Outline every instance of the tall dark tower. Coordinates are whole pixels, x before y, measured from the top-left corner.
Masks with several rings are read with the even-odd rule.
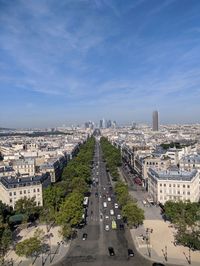
[[[153,114],[152,119],[153,117],[152,122],[152,130],[154,131],[158,131],[159,128],[158,123],[158,111],[154,111]]]

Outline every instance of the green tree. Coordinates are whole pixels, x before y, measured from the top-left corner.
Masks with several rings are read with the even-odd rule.
[[[26,223],[31,215],[35,215],[36,212],[39,212],[38,207],[36,205],[35,198],[29,198],[25,197],[20,199],[15,203],[15,209],[16,213],[19,213],[24,214],[25,220]]]
[[[65,223],[65,224],[61,226],[61,230],[59,232],[64,239],[68,239],[72,236],[74,231],[73,230],[71,226],[70,225],[70,224]]]
[[[170,201],[167,201],[164,206],[165,214],[171,221],[171,222],[175,224],[178,230],[176,237],[177,242],[189,247],[191,247],[195,249],[200,249],[200,222],[199,224],[200,218],[200,204],[195,202],[192,203],[188,201],[183,202],[183,201],[174,202]]]
[[[60,209],[56,218],[57,223],[61,225],[70,224],[70,226],[74,226],[80,223],[82,219],[83,209],[82,205],[83,201],[83,196],[80,194],[76,192],[72,192],[65,200],[61,205]]]
[[[88,185],[84,179],[80,177],[76,177],[72,179],[71,184],[72,191],[77,192],[81,194],[83,194],[88,191]]]
[[[37,254],[41,251],[42,247],[42,242],[38,237],[34,236],[32,237],[24,240],[20,242],[16,245],[16,254],[19,256],[24,256],[29,257]]]
[[[125,219],[127,219],[129,226],[135,226],[143,223],[144,217],[144,211],[142,209],[138,208],[136,204],[130,201],[126,204],[126,205],[122,207],[122,214]]]

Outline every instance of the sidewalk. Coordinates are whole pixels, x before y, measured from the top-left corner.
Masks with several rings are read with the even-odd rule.
[[[28,266],[32,265],[41,266],[53,265],[55,263],[59,261],[67,254],[70,244],[70,242],[66,243],[62,241],[62,237],[60,236],[59,231],[60,227],[56,226],[57,227],[52,227],[47,233],[47,230],[46,225],[38,225],[40,226],[23,229],[22,229],[18,235],[18,237],[21,237],[21,241],[26,239],[32,237],[34,233],[38,228],[43,230],[45,234],[44,239],[45,237],[44,243],[49,247],[48,251],[45,252],[37,257],[32,258],[20,257],[16,254],[14,250],[10,250],[7,254],[5,258],[6,262],[7,261],[11,263],[7,265],[22,266]]]
[[[186,266],[186,265],[199,266],[200,264],[200,251],[194,251],[190,250],[186,247],[177,245],[174,245],[174,235],[175,231],[174,227],[171,227],[171,223],[158,220],[145,220],[144,225],[139,227],[136,229],[132,229],[130,230],[132,238],[134,241],[136,248],[141,255],[153,261],[157,261],[166,264],[166,263],[179,265]],[[146,231],[147,227],[149,229],[153,229],[152,232],[148,233],[150,240],[148,244],[146,239],[147,235]],[[191,260],[191,264],[189,263]]]
[[[176,231],[172,224],[167,221],[165,222],[159,214],[159,211],[156,207],[148,208],[143,207],[142,200],[142,196],[138,201],[138,205],[144,210],[146,219],[144,220],[144,224],[136,229],[131,229],[130,232],[136,248],[141,255],[150,260],[167,264],[172,264],[184,266],[188,265],[195,266],[200,266],[200,251],[193,251],[186,247],[179,245],[174,246],[174,236]],[[137,192],[131,191],[131,196],[135,197]],[[121,179],[125,182],[123,176],[123,174],[119,171]],[[155,211],[155,216],[152,215]],[[147,242],[146,236],[149,240]]]

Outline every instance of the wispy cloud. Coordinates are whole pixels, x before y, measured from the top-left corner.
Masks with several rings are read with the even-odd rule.
[[[197,7],[186,4],[180,13],[178,1],[155,1],[150,4],[148,0],[127,1],[126,6],[123,1],[103,0],[91,1],[87,0],[33,1],[20,0],[13,4],[8,1],[0,1],[4,4],[0,10],[0,89],[6,97],[9,88],[22,94],[33,95],[35,100],[26,101],[38,107],[37,101],[40,97],[48,107],[47,99],[52,103],[55,98],[61,102],[62,111],[73,106],[83,115],[88,110],[94,109],[102,114],[101,108],[118,116],[121,108],[130,115],[128,109],[137,108],[141,110],[142,106],[151,109],[156,105],[163,109],[170,104],[172,109],[175,104],[180,107],[189,98],[190,104],[200,98],[199,88],[200,82],[200,50],[199,45],[200,37],[198,33],[200,25],[196,11],[200,6],[197,2]]]

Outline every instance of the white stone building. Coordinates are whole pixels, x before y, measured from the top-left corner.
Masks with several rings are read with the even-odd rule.
[[[151,199],[156,203],[160,203],[164,204],[168,200],[176,201],[181,200],[189,200],[192,202],[199,202],[199,175],[198,170],[194,169],[190,171],[176,169],[166,170],[157,170],[149,167],[148,174],[149,181],[148,186],[148,192]]]
[[[14,208],[15,206],[16,201],[20,199],[25,197],[30,198],[34,197],[36,202],[37,206],[42,206],[43,204],[43,188],[47,187],[50,183],[50,176],[48,173],[38,176],[20,178],[10,177],[1,177],[0,182],[0,200],[4,203]]]

